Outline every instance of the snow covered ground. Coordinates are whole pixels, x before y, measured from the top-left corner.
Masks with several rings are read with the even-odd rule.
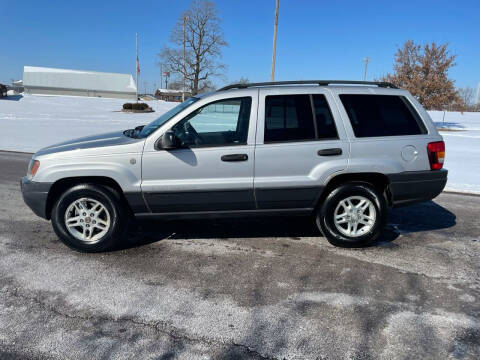
[[[157,112],[151,113],[124,113],[120,111],[125,100],[119,99],[55,96],[26,95],[9,96],[9,100],[0,99],[0,150],[5,150],[34,152],[45,146],[78,137],[91,135],[103,132],[132,128],[138,125],[147,124],[177,104],[161,101],[149,101],[149,105]],[[441,131],[446,143],[446,155],[445,166],[449,171],[448,190],[461,191],[480,193],[480,113],[469,113],[447,112],[443,120],[443,112],[431,111],[430,115],[438,127],[456,131]]]
[[[152,113],[121,113],[122,105],[128,100],[120,99],[97,98],[66,96],[43,96],[26,94],[13,96],[0,100],[0,150],[35,152],[42,147],[74,138],[112,131],[132,128],[139,125],[147,124],[179,103],[156,101],[145,101],[156,111]]]
[[[467,112],[463,113],[457,112],[446,112],[443,118],[444,113],[440,111],[430,111],[429,113],[438,128],[444,128],[454,131],[442,131],[440,132],[444,139],[446,146],[446,153],[445,166],[449,171],[449,179],[447,185],[448,190],[472,192],[480,194],[480,112]]]

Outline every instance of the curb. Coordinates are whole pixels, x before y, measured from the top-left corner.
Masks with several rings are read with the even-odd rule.
[[[445,190],[441,193],[444,193],[458,195],[465,195],[469,196],[480,197],[480,193],[471,192],[465,191]]]
[[[27,152],[20,151],[4,150],[0,149],[0,153],[9,153],[26,154],[32,155],[35,153]]]

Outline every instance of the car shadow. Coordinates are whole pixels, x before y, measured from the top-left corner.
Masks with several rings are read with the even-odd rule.
[[[246,238],[287,238],[298,240],[303,237],[322,237],[310,216],[279,216],[277,217],[266,217],[223,219],[169,220],[154,217],[140,218],[136,220],[136,229],[130,235],[128,241],[122,245],[121,249],[136,247],[168,239],[223,239]],[[456,223],[456,216],[452,212],[432,201],[422,203],[405,207],[390,209],[388,221],[384,234],[370,246],[384,246],[395,240],[399,235],[422,231],[438,230],[453,227]]]
[[[23,95],[9,95],[5,97],[0,97],[0,100],[7,100],[14,101],[18,101],[23,98]]]

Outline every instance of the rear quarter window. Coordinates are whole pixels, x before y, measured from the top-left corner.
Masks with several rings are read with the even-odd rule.
[[[427,131],[422,120],[416,111],[406,98],[402,96],[384,95],[341,94],[340,98],[350,120],[354,133],[356,137],[370,137],[393,136],[412,135],[425,134]]]

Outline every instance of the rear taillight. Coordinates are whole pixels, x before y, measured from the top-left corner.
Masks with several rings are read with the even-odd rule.
[[[444,161],[445,155],[445,145],[443,141],[438,141],[440,142],[434,142],[427,144],[427,148],[430,164],[431,169],[434,170],[442,169]]]

